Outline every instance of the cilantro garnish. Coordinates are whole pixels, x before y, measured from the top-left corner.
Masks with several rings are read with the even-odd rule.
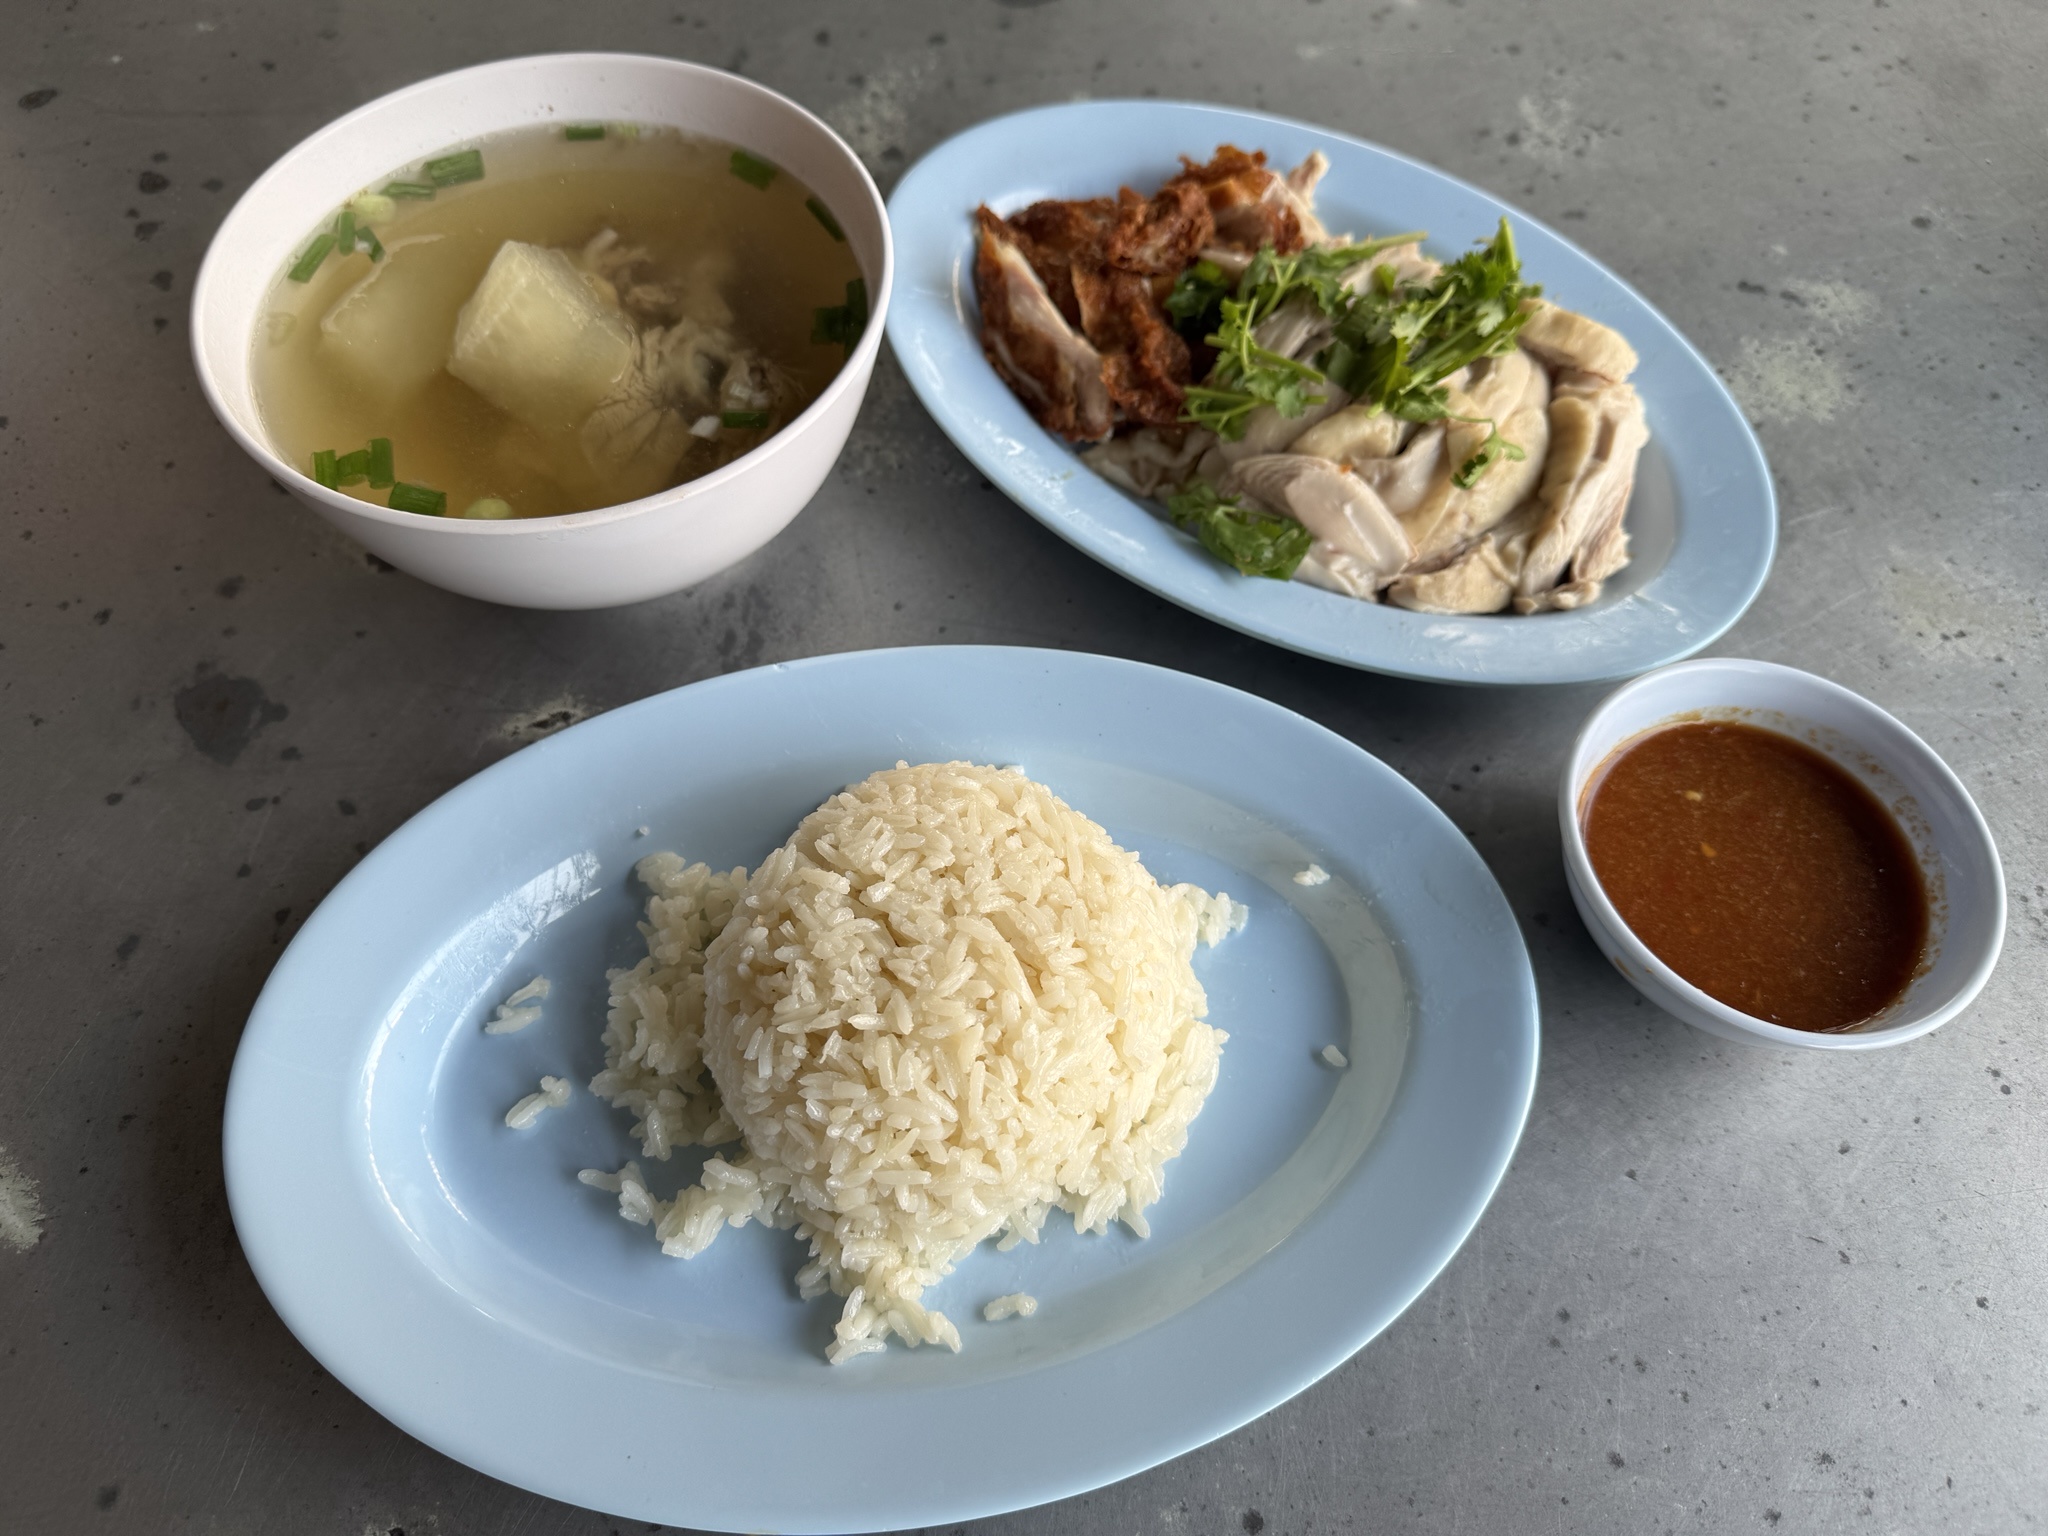
[[[1400,285],[1389,268],[1381,268],[1337,324],[1333,342],[1319,360],[1327,376],[1354,396],[1372,402],[1402,419],[1422,423],[1448,415],[1448,391],[1440,381],[1480,358],[1509,352],[1526,318],[1522,303],[1540,294],[1540,287],[1520,282],[1519,263],[1509,225],[1503,217],[1494,240],[1446,265],[1427,286]]]
[[[1176,526],[1193,534],[1206,549],[1245,575],[1289,580],[1314,543],[1313,535],[1301,524],[1290,519],[1262,515],[1244,507],[1235,497],[1221,497],[1206,480],[1197,479],[1168,499],[1169,515]]]
[[[1525,321],[1524,302],[1540,294],[1540,287],[1520,282],[1519,261],[1506,219],[1491,242],[1451,262],[1428,284],[1400,284],[1391,266],[1376,268],[1361,293],[1345,287],[1344,276],[1382,250],[1420,237],[1407,233],[1357,246],[1279,255],[1269,247],[1258,252],[1230,297],[1220,297],[1220,271],[1203,262],[1183,273],[1166,305],[1176,319],[1214,309],[1219,319],[1208,341],[1219,353],[1206,383],[1188,389],[1184,417],[1228,440],[1240,439],[1250,414],[1262,404],[1294,418],[1324,397],[1315,388],[1327,378],[1356,398],[1412,422],[1434,421],[1450,415],[1445,378],[1482,357],[1507,353]],[[1306,293],[1335,324],[1333,339],[1311,367],[1258,346],[1251,333],[1296,293]],[[1456,483],[1467,489],[1497,461],[1525,456],[1487,421],[1489,436],[1456,473]]]
[[[1205,313],[1213,301],[1217,329],[1205,339],[1219,354],[1207,383],[1187,389],[1185,417],[1232,441],[1242,437],[1247,417],[1260,405],[1271,405],[1282,415],[1293,419],[1324,398],[1312,390],[1325,376],[1316,369],[1257,345],[1255,328],[1297,294],[1306,294],[1326,316],[1339,317],[1353,300],[1343,283],[1346,274],[1382,250],[1420,238],[1412,232],[1348,247],[1302,250],[1282,257],[1270,246],[1260,249],[1238,281],[1233,297],[1221,297],[1223,273],[1211,263],[1197,263],[1192,282],[1184,274],[1167,301],[1168,312],[1180,317],[1175,301],[1190,315]]]

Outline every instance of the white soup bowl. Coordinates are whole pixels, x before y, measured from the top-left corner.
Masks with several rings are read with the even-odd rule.
[[[191,319],[195,364],[209,403],[230,434],[291,494],[379,557],[437,586],[489,601],[534,608],[579,609],[632,603],[687,587],[733,564],[768,542],[809,503],[842,449],[868,385],[883,333],[895,262],[885,207],[871,178],[846,142],[797,104],[746,79],[687,62],[636,55],[564,54],[490,63],[429,79],[371,102],[315,133],[272,166],[237,203],[215,236],[196,281]],[[871,306],[867,329],[836,377],[798,418],[747,454],[699,479],[626,504],[555,517],[484,522],[395,511],[323,487],[280,455],[259,414],[251,377],[255,339],[272,285],[310,235],[361,189],[434,153],[522,126],[595,121],[653,124],[732,143],[780,166],[808,186],[832,211],[866,280]]]

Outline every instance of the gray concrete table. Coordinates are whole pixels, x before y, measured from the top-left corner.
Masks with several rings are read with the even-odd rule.
[[[1411,777],[1472,836],[1523,920],[1544,995],[1545,1056],[1529,1132],[1489,1214],[1451,1268],[1387,1334],[1310,1392],[1233,1436],[1114,1488],[974,1528],[1007,1536],[1081,1533],[2034,1531],[2048,1515],[2048,1056],[2037,1023],[2048,943],[2043,757],[2044,75],[2048,19],[2030,0],[1644,4],[1637,0],[1307,0],[1206,7],[1019,0],[861,4],[258,4],[13,6],[0,29],[0,812],[0,1531],[596,1534],[623,1525],[491,1482],[411,1440],[341,1389],[294,1342],[258,1292],[228,1222],[217,1146],[224,1085],[243,1017],[294,927],[365,850],[437,794],[539,734],[654,691],[759,662],[859,647],[970,640],[1089,648],[1186,669],[1272,697],[1346,734]],[[234,197],[280,152],[330,117],[406,81],[495,55],[590,47],[669,52],[743,71],[821,110],[888,184],[926,148],[991,113],[1083,95],[1153,94],[1268,107],[1378,140],[1489,187],[1585,243],[1677,321],[1721,368],[1761,430],[1783,493],[1784,547],[1763,598],[1720,649],[1819,669],[1901,714],[1972,786],[2002,845],[2014,900],[2004,963],[1972,1012],[1922,1043],[1856,1060],[1725,1047],[1641,1005],[1581,932],[1561,880],[1552,793],[1565,742],[1600,690],[1462,691],[1387,681],[1286,655],[1154,600],[1066,546],[978,480],[884,363],[843,462],[809,511],[768,549],[702,589],[625,611],[561,616],[487,608],[389,573],[285,499],[212,423],[188,367],[185,308],[198,257]]]

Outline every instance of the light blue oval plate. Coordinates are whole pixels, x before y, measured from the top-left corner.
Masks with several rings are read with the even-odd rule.
[[[338,885],[281,958],[247,1025],[228,1090],[224,1160],[235,1225],[262,1287],[298,1338],[341,1381],[405,1430],[470,1466],[552,1497],[634,1519],[716,1530],[871,1531],[958,1521],[1052,1500],[1141,1470],[1248,1422],[1344,1361],[1414,1300],[1459,1247],[1505,1170],[1531,1098],[1539,1037],[1533,976],[1509,906],[1472,847],[1413,786],[1347,741],[1271,703],[1186,675],[1084,654],[962,646],[833,656],[706,681],[596,718],[488,769],[415,816]],[[633,862],[656,848],[751,867],[829,793],[899,759],[1019,763],[1140,852],[1159,878],[1223,888],[1251,906],[1249,927],[1196,961],[1227,1043],[1220,1081],[1150,1213],[1155,1235],[1078,1237],[1057,1214],[1039,1247],[977,1252],[927,1297],[960,1325],[963,1352],[900,1349],[830,1368],[821,1356],[837,1306],[794,1296],[802,1247],[787,1231],[731,1230],[695,1261],[671,1260],[575,1174],[634,1156],[627,1121],[582,1089],[600,1064],[606,969],[643,954]],[[542,1020],[517,1035],[482,1034],[494,1004],[538,973],[554,983]],[[515,1133],[502,1116],[546,1072],[577,1084],[572,1102]],[[986,1301],[1022,1289],[1042,1302],[1035,1319],[983,1323]],[[664,1193],[689,1175],[681,1159],[651,1166]],[[1313,860],[1333,878],[1309,888],[1291,878]],[[1351,1058],[1341,1073],[1318,1058],[1327,1044]]]
[[[887,335],[915,390],[944,432],[993,483],[1059,535],[1150,591],[1239,631],[1326,660],[1399,676],[1473,684],[1573,683],[1626,677],[1690,655],[1723,634],[1749,606],[1770,568],[1777,528],[1774,491],[1760,447],[1737,406],[1704,359],[1671,324],[1620,279],[1547,227],[1470,185],[1363,141],[1263,114],[1181,102],[1086,102],[1043,108],[987,122],[939,145],[902,179],[888,203],[900,269]],[[1651,432],[1628,517],[1635,557],[1595,604],[1579,611],[1532,616],[1430,616],[1346,598],[1299,583],[1239,576],[1140,502],[1087,470],[1067,445],[1038,426],[982,357],[972,282],[972,209],[982,201],[1004,214],[1041,198],[1110,195],[1124,183],[1149,191],[1177,169],[1178,154],[1205,158],[1223,142],[1265,151],[1283,169],[1320,149],[1331,162],[1316,205],[1329,228],[1361,235],[1426,228],[1431,252],[1446,259],[1491,234],[1503,213],[1512,219],[1526,275],[1559,302],[1620,330],[1641,355],[1634,381],[1645,400]]]

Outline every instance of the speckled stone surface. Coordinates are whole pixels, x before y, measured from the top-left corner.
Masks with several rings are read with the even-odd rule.
[[[977,1536],[1366,1532],[2025,1532],[2048,1519],[2048,927],[2043,810],[2043,374],[2047,20],[2027,0],[1812,0],[1805,6],[1407,0],[1179,6],[1012,0],[921,4],[176,4],[79,0],[10,13],[0,76],[0,1041],[0,1530],[44,1533],[602,1533],[627,1526],[489,1481],[409,1439],[333,1383],[277,1322],[239,1254],[222,1193],[218,1117],[241,1020],[294,927],[365,849],[437,794],[540,733],[657,690],[759,662],[858,647],[967,640],[1083,647],[1184,668],[1275,698],[1346,734],[1408,774],[1472,836],[1523,919],[1546,1005],[1542,1079],[1525,1141],[1491,1211],[1447,1273],[1386,1335],[1313,1390],[1232,1437],[1093,1496],[976,1525]],[[1152,93],[1276,109],[1381,141],[1486,186],[1568,231],[1671,314],[1725,374],[1759,425],[1783,495],[1784,546],[1764,596],[1719,649],[1811,667],[1877,699],[1929,739],[1974,790],[2001,843],[2014,900],[2004,963],[1971,1013],[1919,1044],[1857,1060],[1723,1047],[1641,1005],[1580,931],[1562,884],[1552,794],[1565,743],[1599,690],[1477,692],[1391,682],[1301,660],[1169,608],[1083,558],[980,483],[884,364],[843,462],[809,511],[768,549],[702,589],[625,611],[557,616],[487,608],[381,570],[278,493],[212,422],[189,371],[184,315],[197,260],[234,196],[297,138],[376,93],[483,57],[581,47],[663,51],[741,70],[819,109],[888,182],[945,135],[997,112],[1077,96]]]

